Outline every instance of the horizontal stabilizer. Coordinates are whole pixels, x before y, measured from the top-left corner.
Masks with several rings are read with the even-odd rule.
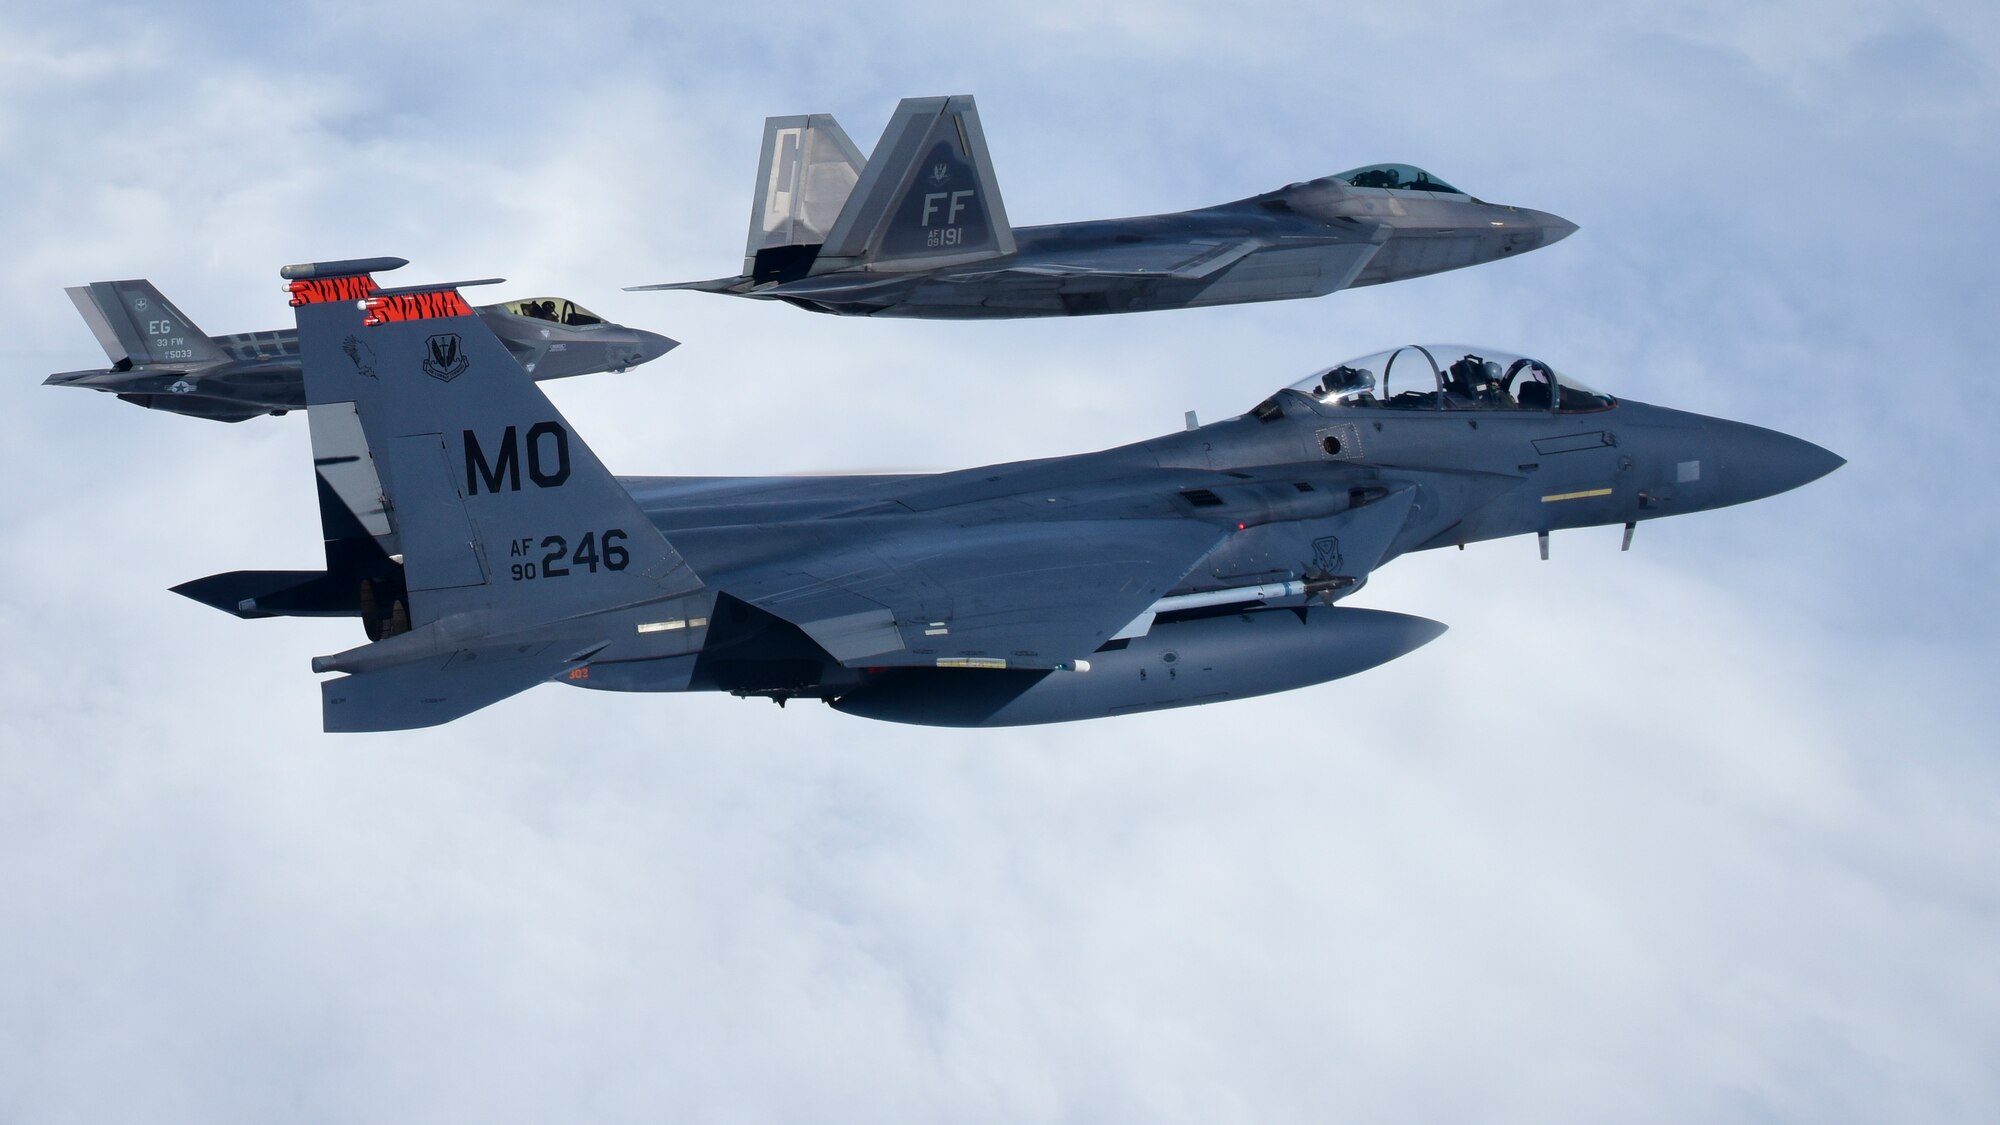
[[[485,642],[357,672],[322,683],[323,727],[329,733],[366,732],[425,728],[446,723],[559,676],[581,665],[604,646],[602,639],[585,644],[539,639],[524,643]],[[393,644],[395,640],[365,647],[361,652]]]

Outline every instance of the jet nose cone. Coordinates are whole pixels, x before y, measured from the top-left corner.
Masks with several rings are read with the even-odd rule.
[[[679,342],[663,335],[643,330],[634,330],[636,345],[633,358],[629,362],[628,366],[635,366],[659,358],[677,346]]]
[[[1514,213],[1493,224],[1496,230],[1517,233],[1532,232],[1533,245],[1537,247],[1546,246],[1563,239],[1576,232],[1577,225],[1555,214],[1530,209],[1520,208]]]
[[[1537,213],[1540,219],[1543,233],[1543,245],[1547,245],[1561,240],[1574,233],[1579,229],[1577,225],[1556,215],[1545,213]]]
[[[1745,424],[1710,418],[1704,424],[1712,443],[1720,505],[1740,503],[1782,493],[1819,479],[1845,464],[1845,459],[1819,446],[1786,434]]]

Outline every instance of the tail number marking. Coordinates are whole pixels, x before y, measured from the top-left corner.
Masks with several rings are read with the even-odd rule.
[[[926,246],[933,247],[959,245],[963,237],[962,228],[957,225],[959,214],[976,195],[974,190],[962,189],[949,192],[930,192],[925,194],[920,224],[927,229]],[[945,214],[945,225],[939,229],[930,229],[932,218],[941,211]]]
[[[533,536],[517,537],[510,542],[510,557],[516,560],[511,564],[510,573],[513,581],[568,577],[579,572],[595,574],[602,570],[615,572],[625,570],[630,564],[629,549],[624,545],[628,538],[626,530],[614,528],[600,532],[585,532],[572,549],[567,539],[559,535]]]
[[[501,436],[495,454],[490,460],[472,430],[463,430],[466,496],[478,496],[482,482],[488,492],[521,491],[521,444],[515,426],[507,426]],[[528,477],[539,488],[554,488],[565,484],[571,473],[568,433],[554,421],[543,421],[529,428],[525,440]]]

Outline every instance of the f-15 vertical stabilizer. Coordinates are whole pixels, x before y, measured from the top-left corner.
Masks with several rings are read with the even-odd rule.
[[[902,100],[811,269],[815,273],[858,266],[886,273],[967,262],[1015,253],[1015,242],[995,180],[973,97],[966,95]]]
[[[293,281],[309,412],[353,415],[395,521],[407,590],[409,631],[314,663],[316,670],[351,673],[322,685],[326,730],[376,730],[435,725],[551,678],[604,646],[610,626],[589,620],[594,613],[698,588],[700,581],[452,285],[380,290],[362,300],[366,316],[356,323],[354,300],[317,300],[312,279]]]

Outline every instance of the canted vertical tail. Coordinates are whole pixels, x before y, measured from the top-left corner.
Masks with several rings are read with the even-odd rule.
[[[816,114],[767,118],[742,274],[759,282],[804,274],[850,197],[867,161],[831,115]]]
[[[1012,254],[1016,246],[992,168],[973,97],[965,95],[902,100],[819,253],[813,272],[858,266],[889,272],[928,268]]]
[[[228,359],[222,348],[173,305],[149,280],[136,279],[93,283],[65,290],[111,360],[133,366],[207,365]]]

